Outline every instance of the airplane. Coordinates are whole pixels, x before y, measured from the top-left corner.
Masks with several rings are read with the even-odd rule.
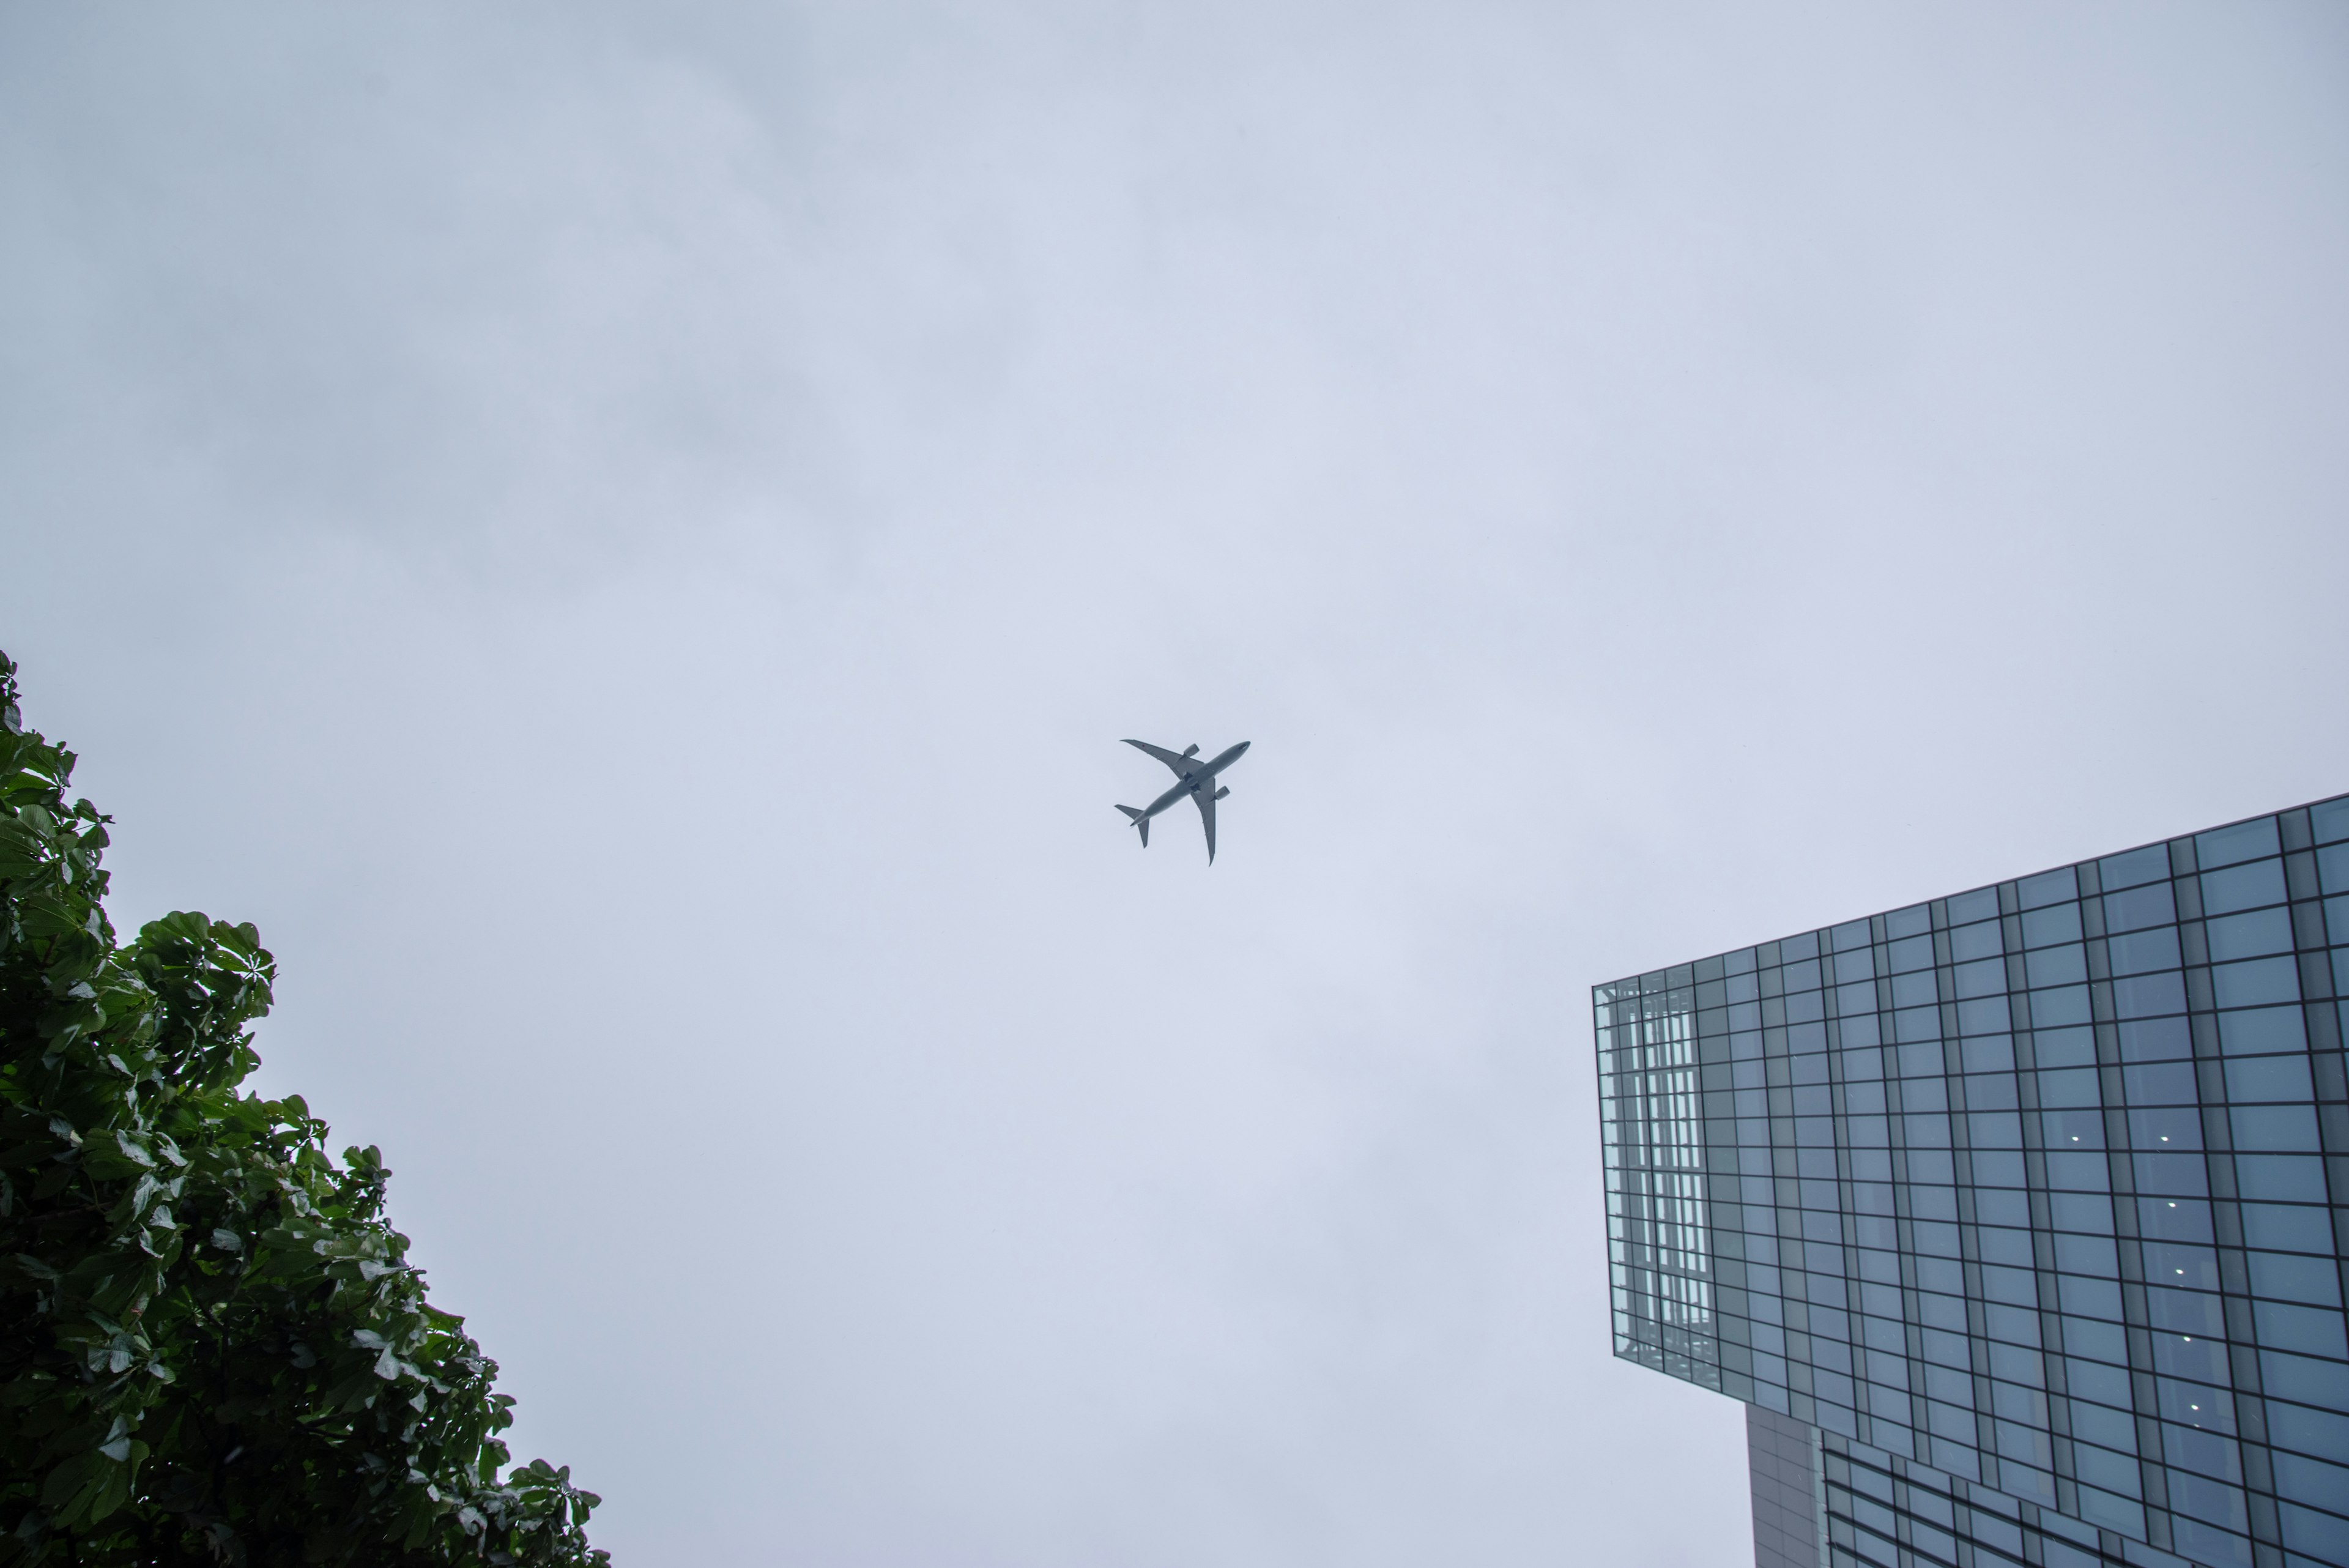
[[[1230,794],[1228,786],[1217,785],[1217,776],[1249,749],[1250,742],[1238,742],[1209,760],[1197,757],[1201,748],[1195,742],[1179,753],[1131,738],[1123,742],[1159,760],[1174,773],[1178,781],[1144,810],[1121,805],[1117,807],[1139,831],[1143,846],[1147,847],[1150,820],[1187,795],[1196,803],[1204,823],[1208,858],[1212,865],[1216,851],[1216,802]]]

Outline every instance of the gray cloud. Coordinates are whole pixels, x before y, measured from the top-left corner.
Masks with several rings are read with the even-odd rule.
[[[523,1401],[523,1449],[568,1460],[608,1499],[598,1535],[628,1561],[1014,1564],[1723,1563],[1746,1551],[1735,1408],[1609,1361],[1586,1001],[1590,981],[2340,788],[2344,379],[2349,30],[2323,5],[1910,8],[743,7],[714,3],[648,12],[543,5],[140,14],[19,6],[0,26],[0,471],[9,498],[0,618],[41,725],[85,752],[84,787],[117,813],[119,914],[193,906],[258,921],[287,971],[265,1071],[391,1161],[398,1216]],[[1179,823],[1142,855],[1108,806],[1153,788],[1119,737],[1248,740],[1213,872]]]

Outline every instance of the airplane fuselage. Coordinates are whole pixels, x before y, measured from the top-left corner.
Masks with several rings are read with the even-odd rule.
[[[1247,750],[1250,742],[1243,742],[1230,747],[1212,759],[1189,759],[1195,765],[1179,775],[1177,782],[1146,808],[1144,815],[1154,816],[1189,796],[1216,787],[1216,777]]]
[[[1215,858],[1216,836],[1216,801],[1231,792],[1218,784],[1218,775],[1249,749],[1249,742],[1237,742],[1211,759],[1199,759],[1195,743],[1178,753],[1131,738],[1124,742],[1157,760],[1174,774],[1176,782],[1145,809],[1119,805],[1117,808],[1138,831],[1143,846],[1148,846],[1150,821],[1185,797],[1193,800],[1200,812],[1210,864]]]

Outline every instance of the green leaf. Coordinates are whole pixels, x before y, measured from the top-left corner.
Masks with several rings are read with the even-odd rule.
[[[305,1541],[336,1562],[362,1562],[382,1542],[419,1561],[512,1563],[533,1568],[595,1568],[605,1562],[583,1528],[597,1500],[543,1461],[500,1484],[512,1400],[495,1391],[496,1368],[454,1315],[434,1306],[385,1214],[386,1170],[373,1147],[327,1158],[327,1127],[298,1096],[272,1101],[243,1088],[258,1064],[246,1030],[270,1009],[276,964],[254,926],[175,910],[120,942],[102,909],[107,818],[87,801],[65,802],[73,756],[20,727],[15,667],[0,653],[0,956],[9,969],[0,990],[0,1293],[21,1304],[0,1363],[0,1522],[29,1521],[36,1535],[0,1540],[0,1563],[17,1568],[82,1563],[129,1562],[105,1541],[183,1541],[199,1507],[206,1522],[188,1550],[212,1560],[285,1561],[258,1542]]]

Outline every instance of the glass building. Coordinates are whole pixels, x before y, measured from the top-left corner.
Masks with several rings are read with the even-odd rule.
[[[1616,1355],[1747,1402],[1758,1563],[1783,1565],[2305,1568],[2349,1566],[2349,1349],[2342,1302],[2349,1232],[2349,1097],[2341,1011],[2349,993],[2349,795],[1595,987],[1594,992]]]

